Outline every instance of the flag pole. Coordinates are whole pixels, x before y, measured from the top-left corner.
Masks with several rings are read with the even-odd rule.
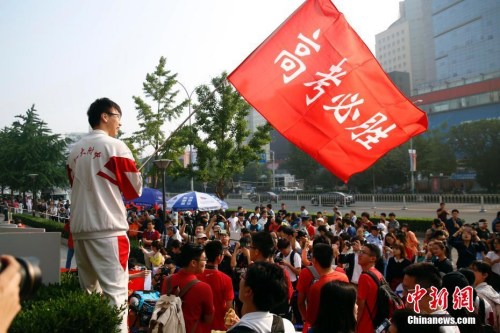
[[[151,154],[141,166],[138,170],[140,172],[150,161],[170,140],[189,120],[207,101],[210,97],[211,98],[220,86],[224,85],[227,80],[227,78],[226,78],[217,86],[212,90],[210,94],[195,107],[193,109],[189,114],[178,126],[175,130],[170,133],[170,134],[160,146]],[[192,161],[189,162],[192,163]]]

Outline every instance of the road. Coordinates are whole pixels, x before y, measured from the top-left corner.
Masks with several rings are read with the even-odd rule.
[[[358,216],[364,211],[377,216],[383,212],[387,213],[394,212],[398,217],[425,218],[436,218],[435,213],[440,204],[436,203],[407,203],[406,206],[402,203],[394,202],[372,202],[360,201],[348,207],[339,207],[340,211],[344,214],[351,210],[355,210]],[[447,203],[447,207],[449,211],[455,208],[460,211],[460,217],[466,221],[471,223],[483,218],[490,222],[495,218],[498,211],[500,211],[500,204],[494,204],[484,205],[484,212],[481,212],[481,205],[470,203]],[[288,211],[299,212],[303,204],[311,215],[318,211],[325,211],[330,214],[332,213],[332,206],[322,207],[324,206],[314,206],[307,200],[281,200],[277,203],[273,203],[273,209],[278,210],[283,201],[286,205]],[[228,199],[226,200],[231,210],[241,206],[248,210],[253,210],[258,203],[252,203],[249,199]]]

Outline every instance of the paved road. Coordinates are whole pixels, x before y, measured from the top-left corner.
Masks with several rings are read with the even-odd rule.
[[[338,207],[343,214],[352,209],[355,210],[358,216],[364,211],[368,212],[372,215],[378,215],[383,212],[387,213],[393,212],[400,217],[417,217],[432,218],[437,217],[435,213],[439,205],[438,203],[408,203],[405,208],[403,203],[393,202],[364,202],[360,201],[348,207]],[[450,211],[455,208],[460,211],[460,217],[468,222],[475,222],[484,217],[489,223],[493,220],[500,209],[500,204],[496,204],[484,205],[485,212],[481,212],[481,205],[477,204],[457,203],[448,203],[447,207]],[[332,212],[332,207],[314,206],[309,201],[301,200],[285,200],[272,204],[275,210],[279,209],[281,203],[284,202],[287,206],[287,211],[300,212],[300,206],[304,205],[310,214],[320,211]],[[253,203],[248,199],[228,199],[226,201],[231,209],[241,206],[249,210],[253,210],[257,203]]]

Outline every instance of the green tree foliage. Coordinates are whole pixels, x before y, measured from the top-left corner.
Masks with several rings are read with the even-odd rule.
[[[500,183],[500,120],[495,119],[493,120],[484,120],[468,123],[464,123],[451,129],[450,134],[450,139],[451,143],[458,153],[465,165],[475,170],[477,174],[477,182],[490,191],[496,191]]]
[[[161,57],[155,71],[146,75],[146,79],[143,85],[143,91],[145,98],[137,96],[133,96],[135,107],[138,112],[137,118],[140,129],[133,134],[131,138],[124,140],[130,146],[133,142],[138,148],[131,150],[140,153],[146,148],[152,148],[156,151],[163,143],[166,139],[163,126],[169,121],[178,117],[187,103],[186,101],[176,105],[176,97],[179,91],[174,89],[174,85],[177,83],[176,79],[177,75],[166,69],[166,58]],[[162,151],[153,159],[164,158],[169,158],[175,161],[182,152],[179,145],[171,142],[168,147],[163,147]],[[156,179],[154,183],[156,187]]]
[[[425,176],[440,174],[449,175],[455,171],[457,166],[455,150],[448,139],[449,135],[446,130],[446,126],[433,131],[430,131],[423,135],[416,137],[413,141],[413,146],[417,151],[417,172]]]
[[[196,119],[191,128],[187,127],[179,133],[181,143],[186,145],[192,143],[197,152],[197,162],[186,170],[197,179],[208,183],[215,188],[215,192],[220,198],[224,198],[226,188],[233,188],[232,180],[235,175],[243,173],[245,167],[250,163],[259,159],[259,154],[263,152],[263,146],[269,143],[271,139],[269,132],[271,127],[267,124],[258,128],[252,137],[247,126],[247,118],[251,108],[232,87],[226,80],[227,74],[223,73],[211,80],[212,87],[208,85],[200,86],[195,90],[201,105],[195,105],[196,112]]]
[[[34,105],[24,114],[15,117],[19,119],[13,123],[11,127],[5,127],[0,133],[0,153],[5,163],[1,163],[0,182],[3,186],[8,186],[13,190],[24,191],[32,188],[32,179],[27,176],[29,174],[39,174],[36,178],[36,188],[39,189],[57,187],[65,187],[69,185],[67,179],[65,168],[66,160],[66,148],[69,140],[62,139],[59,134],[52,134],[50,129],[47,128],[47,124],[40,119]]]

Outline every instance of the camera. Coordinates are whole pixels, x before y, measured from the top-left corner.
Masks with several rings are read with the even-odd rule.
[[[19,294],[21,299],[27,299],[34,295],[40,286],[42,281],[42,275],[38,259],[34,257],[19,257],[15,258],[20,265],[20,269],[19,273],[21,274],[20,288],[20,292]],[[0,261],[0,274],[7,267],[5,261]]]
[[[284,262],[283,261],[283,258],[279,256],[278,256],[274,258],[274,262],[279,264],[280,263]]]

